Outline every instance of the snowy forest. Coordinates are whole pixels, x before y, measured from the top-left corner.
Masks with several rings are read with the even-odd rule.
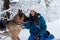
[[[0,21],[1,19],[4,20],[6,18],[4,17],[8,17],[4,15],[6,15],[6,13],[9,13],[7,15],[10,16],[6,19],[9,20],[12,20],[13,18],[17,13],[20,8],[24,14],[28,17],[29,15],[29,10],[30,12],[29,8],[33,5],[35,5],[39,7],[37,8],[38,10],[37,9],[38,13],[39,13],[43,16],[45,20],[47,25],[47,29],[50,33],[54,35],[55,38],[52,40],[60,40],[60,0],[9,0],[7,5],[9,6],[5,8],[4,7],[4,3],[5,5],[4,0],[0,0]],[[28,40],[29,34],[30,36],[29,29],[21,29],[21,31],[19,35],[18,35],[21,40]],[[11,37],[3,35],[0,34],[0,40],[11,40]],[[0,31],[0,33],[3,33],[5,31]],[[7,31],[8,31],[8,30],[7,29]]]

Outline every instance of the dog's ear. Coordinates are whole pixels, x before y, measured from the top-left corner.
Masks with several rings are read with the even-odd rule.
[[[18,15],[21,19],[22,15],[22,10],[19,10],[18,13]]]
[[[19,14],[22,13],[22,10],[19,10],[18,12]]]

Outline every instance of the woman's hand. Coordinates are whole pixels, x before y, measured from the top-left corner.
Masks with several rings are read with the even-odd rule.
[[[40,26],[36,24],[36,29],[37,27],[40,31]]]

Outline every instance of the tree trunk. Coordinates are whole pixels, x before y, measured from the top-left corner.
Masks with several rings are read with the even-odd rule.
[[[10,0],[4,0],[3,9],[4,10],[10,9],[9,8]]]
[[[10,0],[2,0],[4,1],[3,6],[3,10],[5,10],[9,9]],[[6,12],[6,16],[4,17],[9,19],[10,17],[10,13],[8,12]]]

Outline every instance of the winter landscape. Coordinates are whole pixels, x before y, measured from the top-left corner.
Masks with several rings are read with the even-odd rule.
[[[45,18],[47,26],[47,30],[51,32],[50,33],[54,35],[55,39],[52,40],[60,40],[60,0],[47,0],[49,1],[48,5],[50,6],[46,6],[45,3],[45,1],[43,0],[11,0],[10,7],[8,10],[5,10],[8,11],[12,13],[10,17],[11,20],[14,16],[15,15],[16,15],[17,11],[19,10],[17,9],[22,9],[24,14],[28,17],[29,15],[29,9],[31,5],[37,5],[39,7],[37,11]],[[21,39],[22,40],[28,40],[29,34],[30,36],[29,29],[21,29],[21,31],[19,35],[18,35]],[[11,40],[11,37],[7,37],[3,35],[0,35],[0,40]],[[3,1],[1,0],[0,3],[0,18],[1,20],[1,15],[3,12],[3,15],[5,11],[3,11],[2,10]],[[1,31],[0,31],[1,33],[3,32]],[[12,12],[12,10],[13,10],[13,11]],[[14,14],[14,13],[15,13],[15,14]]]

